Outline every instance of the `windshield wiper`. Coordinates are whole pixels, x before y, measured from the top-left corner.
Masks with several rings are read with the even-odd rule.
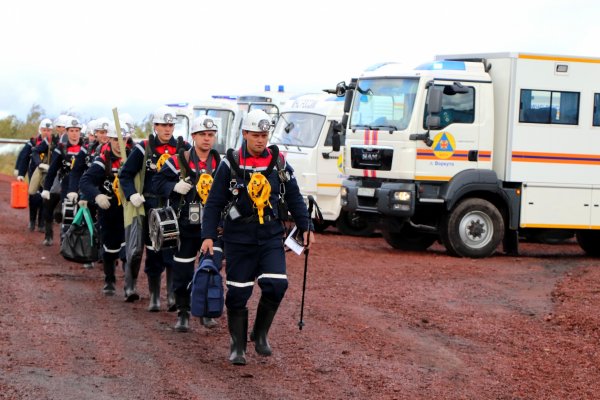
[[[391,132],[399,130],[397,129],[399,128],[394,125],[377,125],[372,128],[373,129],[384,128],[388,128],[390,131]]]
[[[352,129],[362,128],[366,128],[370,130],[373,129],[370,125],[364,125],[358,124],[356,125],[352,125]]]

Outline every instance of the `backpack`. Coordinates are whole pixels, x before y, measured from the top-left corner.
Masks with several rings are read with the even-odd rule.
[[[201,258],[200,264],[195,272],[191,284],[191,314],[196,317],[202,317],[214,318],[222,316],[224,305],[224,290],[222,277],[211,256],[205,256]]]

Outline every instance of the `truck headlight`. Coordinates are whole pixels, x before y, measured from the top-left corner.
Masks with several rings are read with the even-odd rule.
[[[392,193],[392,200],[397,201],[401,201],[403,202],[410,201],[411,197],[411,193],[406,191],[397,191]]]

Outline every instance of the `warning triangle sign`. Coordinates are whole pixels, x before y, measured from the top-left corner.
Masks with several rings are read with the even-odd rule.
[[[436,145],[434,149],[434,153],[436,151],[445,152],[449,152],[447,151],[453,152],[454,150],[451,142],[446,135],[446,133],[443,133]]]

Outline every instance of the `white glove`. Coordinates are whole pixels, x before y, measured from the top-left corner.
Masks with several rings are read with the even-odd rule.
[[[81,207],[87,207],[88,203],[88,201],[84,200],[79,200],[78,205]]]
[[[49,200],[50,198],[50,192],[47,190],[43,190],[41,194],[41,197],[44,199]]]
[[[74,192],[68,192],[66,196],[68,200],[72,203],[74,203],[76,202],[78,197],[78,193]]]
[[[21,181],[20,182],[24,181],[24,177],[22,176],[17,176],[17,181]]]
[[[49,167],[49,165],[45,163],[40,163],[38,166],[39,169],[43,171],[48,171]]]
[[[95,201],[101,209],[106,210],[110,208],[110,200],[108,196],[104,194],[99,194],[95,197]]]
[[[136,207],[140,207],[145,201],[145,200],[144,196],[138,193],[134,193],[134,194],[130,196],[130,202]]]
[[[176,183],[173,190],[178,193],[185,195],[186,194],[191,190],[192,186],[193,185],[183,180],[180,180],[180,181]]]
[[[15,175],[13,176],[18,176],[19,174],[19,173],[18,169],[14,169],[13,174]]]

